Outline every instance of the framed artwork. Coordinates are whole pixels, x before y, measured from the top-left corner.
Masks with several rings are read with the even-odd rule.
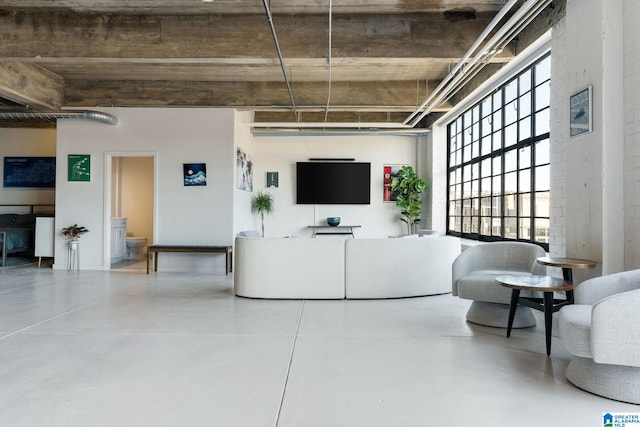
[[[570,98],[570,136],[572,137],[591,132],[592,130],[592,85],[572,95]]]
[[[184,163],[183,166],[183,178],[184,186],[207,186],[206,163]]]
[[[56,157],[4,157],[4,165],[3,182],[5,188],[55,188],[56,162]]]
[[[397,199],[397,194],[391,191],[391,182],[393,177],[397,176],[398,172],[405,165],[384,165],[383,182],[383,202],[395,202]]]
[[[266,183],[267,183],[266,187],[272,187],[277,188],[279,185],[279,173],[277,172],[267,172],[267,179]]]
[[[253,161],[251,156],[245,153],[242,149],[238,147],[236,159],[237,167],[236,188],[247,191],[252,192],[253,190]]]
[[[88,154],[68,154],[68,181],[73,182],[89,182],[91,175],[91,156]]]

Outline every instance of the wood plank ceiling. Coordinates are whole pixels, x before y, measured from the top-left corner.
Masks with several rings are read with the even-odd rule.
[[[17,104],[35,110],[46,110],[67,107],[87,108],[103,106],[212,106],[256,110],[256,121],[401,121],[421,103],[429,93],[459,60],[504,4],[504,0],[338,0],[330,4],[328,0],[272,0],[266,3],[259,0],[146,0],[129,2],[106,0],[0,0],[0,109],[15,109]],[[510,59],[518,49],[513,42],[492,60],[497,68]],[[283,61],[281,65],[268,18],[269,9]],[[550,19],[546,16],[537,33],[549,26]],[[447,101],[436,110],[443,111],[450,107]],[[289,93],[283,70],[291,86]]]

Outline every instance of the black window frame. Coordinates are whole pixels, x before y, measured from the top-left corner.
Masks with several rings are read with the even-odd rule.
[[[549,247],[550,183],[550,100],[550,52],[538,59],[458,116],[447,125],[447,234],[469,239],[484,241],[523,241],[538,244],[548,251]],[[515,157],[515,169],[504,170],[510,163],[506,159]],[[541,129],[536,129],[537,124],[541,125]]]

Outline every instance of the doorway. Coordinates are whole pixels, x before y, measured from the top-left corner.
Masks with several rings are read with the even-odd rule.
[[[152,245],[154,240],[155,196],[155,155],[127,153],[125,154],[111,154],[110,159],[110,195],[109,206],[110,221],[109,258],[110,269],[137,270],[146,270],[146,245]]]

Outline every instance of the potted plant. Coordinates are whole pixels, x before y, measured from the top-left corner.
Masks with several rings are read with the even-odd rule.
[[[391,189],[397,196],[396,203],[401,209],[402,221],[406,223],[408,227],[408,234],[414,233],[414,225],[420,222],[421,208],[422,203],[420,196],[427,188],[428,182],[417,177],[412,166],[403,166],[399,171],[397,176],[393,177],[391,183]]]
[[[273,197],[270,193],[266,192],[260,191],[253,197],[251,205],[251,212],[260,214],[261,220],[261,232],[263,238],[264,236],[264,215],[272,213],[274,209],[273,204]]]
[[[85,233],[89,232],[89,230],[83,226],[78,226],[77,224],[71,225],[73,226],[66,227],[62,229],[62,234],[66,237],[68,241],[73,242],[78,241],[81,235]]]

